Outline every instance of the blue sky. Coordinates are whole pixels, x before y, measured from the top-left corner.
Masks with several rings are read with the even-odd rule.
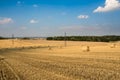
[[[112,35],[120,35],[120,1],[118,0],[0,0],[0,36],[10,36],[13,34],[18,37],[21,36],[28,36],[26,37],[33,36],[43,37],[50,36],[59,36],[64,35],[64,32],[67,32],[67,35]]]

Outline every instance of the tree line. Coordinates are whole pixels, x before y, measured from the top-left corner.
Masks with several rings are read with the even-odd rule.
[[[62,40],[73,41],[87,41],[100,42],[105,42],[116,41],[120,41],[120,36],[109,35],[107,36],[65,36],[67,37],[62,36],[48,37],[45,39],[50,40],[59,40],[64,41]]]
[[[8,39],[8,38],[0,36],[0,39]]]

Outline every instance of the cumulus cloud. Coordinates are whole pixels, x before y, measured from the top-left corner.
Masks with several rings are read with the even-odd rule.
[[[40,7],[36,4],[33,4],[33,7],[38,8],[36,7]]]
[[[105,2],[105,6],[103,7],[99,6],[98,8],[93,11],[94,12],[106,12],[115,10],[120,9],[120,4],[119,0],[106,0]]]
[[[4,19],[0,19],[0,24],[5,24],[12,23],[13,22],[12,18],[2,18]]]
[[[17,4],[21,4],[21,1],[17,1]]]
[[[38,21],[33,19],[29,21],[31,22],[29,23],[33,24],[38,23]]]
[[[90,17],[87,15],[80,15],[79,14],[78,19],[86,19]]]
[[[17,6],[22,6],[24,3],[25,2],[17,1]]]

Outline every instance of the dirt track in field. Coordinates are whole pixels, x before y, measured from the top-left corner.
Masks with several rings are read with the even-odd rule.
[[[8,64],[5,60],[4,58],[0,57],[0,80],[20,80],[20,79],[10,66]]]

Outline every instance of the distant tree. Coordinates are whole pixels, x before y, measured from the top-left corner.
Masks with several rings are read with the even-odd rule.
[[[30,40],[32,38],[26,37],[24,37],[20,39],[24,40]]]
[[[49,40],[53,40],[53,37],[48,37],[45,39]]]
[[[71,41],[88,41],[101,42],[105,42],[116,41],[120,41],[120,36],[108,35],[106,36],[66,36],[66,40]],[[47,37],[47,40],[64,40],[64,36],[56,36],[54,37]]]
[[[7,39],[9,38],[1,37],[0,35],[0,39]]]

